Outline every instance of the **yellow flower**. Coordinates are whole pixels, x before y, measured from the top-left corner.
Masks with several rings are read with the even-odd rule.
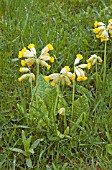
[[[23,56],[23,52],[21,51],[19,51],[18,58],[22,58]]]
[[[99,62],[101,63],[102,61],[101,57],[98,61]]]
[[[24,67],[26,65],[25,60],[21,60],[21,65]]]
[[[41,54],[42,55],[50,56],[48,53],[48,51],[53,50],[53,46],[50,44],[48,44],[42,49]]]
[[[98,21],[95,21],[94,24],[95,27],[99,26],[98,25]]]
[[[96,38],[100,38],[100,34],[99,36],[97,33]]]
[[[70,79],[73,83],[74,81],[76,76],[73,72],[72,77],[70,77]]]
[[[53,63],[54,61],[54,57],[50,57],[50,62]]]
[[[44,76],[45,81],[48,83],[50,80],[49,76]]]
[[[47,69],[48,71],[51,67],[49,64],[47,67]]]
[[[53,50],[53,46],[51,44],[47,44],[47,46],[49,50]]]
[[[56,86],[56,83],[52,81],[51,84],[51,86]]]
[[[98,34],[100,30],[99,28],[95,28],[94,30],[93,28],[93,32],[96,34]]]
[[[60,108],[58,112],[60,115],[64,116],[65,114],[65,108]]]
[[[81,60],[83,59],[83,56],[80,54],[78,54],[75,56]]]
[[[33,46],[34,47],[36,46],[33,44],[29,44],[28,47],[30,50]]]
[[[91,55],[91,56],[87,61],[88,64],[94,65],[97,61],[98,59],[99,62],[103,62],[102,61],[101,57],[100,57],[95,54]]]
[[[81,76],[78,76],[77,79],[77,81],[81,82],[79,81],[83,81],[87,80],[87,77],[83,76],[85,77]]]
[[[72,83],[70,82],[66,82],[66,86],[67,84],[68,86]]]
[[[91,63],[89,61],[88,64],[81,64],[77,67],[82,68],[86,68],[90,69],[91,65]]]
[[[29,75],[27,74],[26,74],[22,75],[22,76],[18,78],[19,83],[20,82],[25,79],[27,79]]]
[[[23,67],[22,67],[18,70],[22,73],[23,72],[29,72],[30,71],[29,68]]]
[[[26,52],[26,48],[25,46],[22,50],[23,53]]]
[[[69,66],[66,66],[64,67],[68,73],[70,70]]]
[[[92,68],[91,67],[91,63],[88,63],[87,66],[88,69]]]
[[[74,65],[77,65],[80,61],[81,59],[82,61],[83,57],[81,54],[77,54],[76,57],[75,62],[74,60]]]
[[[112,22],[112,19],[109,19],[108,22]]]
[[[30,73],[29,76],[29,78],[33,79],[31,80],[34,81],[35,79],[35,75],[32,73]]]

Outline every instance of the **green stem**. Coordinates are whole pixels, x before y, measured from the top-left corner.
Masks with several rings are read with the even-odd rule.
[[[107,41],[105,41],[104,54],[104,67],[103,80],[103,84],[105,82],[106,72],[106,53]]]
[[[32,98],[32,81],[30,82],[31,90],[31,100]]]
[[[38,107],[38,82],[39,70],[39,64],[37,64],[37,68],[36,81],[36,104]]]
[[[66,111],[64,114],[64,129],[68,128],[67,127],[67,123],[66,116]]]
[[[59,90],[59,84],[57,84],[57,93],[54,107],[53,119],[55,131],[56,131],[56,113],[57,115],[56,111],[58,103]]]
[[[53,117],[57,116],[56,115],[56,110],[58,102],[59,90],[59,84],[57,84],[57,93],[55,102],[54,111],[54,116]]]
[[[98,73],[97,69],[98,71],[97,66],[97,60],[96,62],[96,91],[97,91],[98,79],[97,75],[98,77]]]
[[[71,121],[72,123],[74,111],[74,101],[75,89],[75,80],[73,83],[73,88],[72,101],[72,108]]]

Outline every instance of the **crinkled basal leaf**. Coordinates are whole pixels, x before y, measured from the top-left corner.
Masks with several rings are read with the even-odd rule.
[[[50,119],[49,121],[48,114],[48,110],[44,102],[41,98],[42,97],[38,96],[38,107],[37,109],[37,104],[35,98],[34,99],[31,104],[29,109],[30,113],[29,111],[29,117],[31,121],[32,122],[33,122],[39,126],[40,128],[43,127],[48,126]]]
[[[81,96],[76,100],[74,102],[74,116],[76,116],[78,114],[84,113],[82,112],[88,113],[89,109],[89,105],[87,96],[85,94]]]
[[[40,74],[38,81],[39,83],[37,84],[39,84],[37,89],[38,93],[38,95],[44,103],[48,109],[49,111],[49,113],[52,109],[52,108],[54,105],[56,97],[56,87],[52,87],[49,83],[46,83],[43,76],[41,75]],[[36,91],[36,86],[33,90],[33,99],[35,97]]]
[[[40,75],[39,78],[39,83],[38,87],[37,91],[38,89],[38,94],[44,102],[44,103],[46,106],[50,114],[53,110],[54,106],[54,105],[56,98],[57,93],[56,91],[56,87],[52,87],[49,83],[46,83],[42,75]],[[59,91],[58,101],[58,105],[60,105],[57,107],[63,107],[67,106],[67,103],[63,97],[61,91]],[[34,91],[36,90],[34,87]]]
[[[108,153],[112,155],[112,144],[107,144],[106,147],[107,154]]]
[[[33,90],[33,98],[32,102],[30,106],[30,115],[31,113],[30,117],[31,119],[31,115],[33,115],[32,117],[33,121],[35,121],[38,125],[38,126],[42,127],[40,126],[45,126],[49,124],[52,117],[52,114],[54,110],[54,106],[56,98],[57,93],[56,91],[56,87],[52,87],[49,83],[46,83],[43,76],[41,74],[39,77],[38,83],[39,81],[38,85],[39,83],[37,90],[37,92],[38,96],[36,96],[36,86]],[[58,107],[67,107],[67,104],[65,100],[62,95],[61,91],[59,91],[58,102]],[[38,98],[38,105],[37,105],[36,101],[36,97],[39,97]],[[36,107],[38,106],[38,108]]]
[[[87,97],[92,98],[92,95],[90,91],[84,87],[80,85],[77,84],[76,87],[76,91],[80,94],[85,94]]]

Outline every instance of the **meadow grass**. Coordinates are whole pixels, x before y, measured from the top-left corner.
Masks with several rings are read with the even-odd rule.
[[[53,106],[55,102],[56,94],[56,88],[52,87],[43,80],[43,76],[58,72],[66,65],[70,66],[72,73],[75,58],[78,53],[82,54],[84,62],[93,54],[96,54],[104,60],[104,43],[97,39],[93,33],[94,23],[95,20],[107,23],[110,18],[112,18],[112,0],[98,0],[85,0],[53,0],[55,1],[45,0],[18,0],[0,0],[0,64],[1,72],[0,77],[1,103],[0,126],[1,130],[0,141],[0,170],[24,170],[22,169],[47,170],[73,170],[77,169],[96,170],[112,170],[112,65],[112,48],[111,44],[112,40],[107,41],[107,65],[105,82],[103,82],[103,63],[97,65],[97,73],[95,66],[87,71],[87,80],[83,82],[76,82],[75,87],[74,103],[73,105],[74,109],[72,121],[70,121],[70,117],[72,105],[72,84],[68,87],[61,88],[61,91],[58,96],[58,103],[59,107],[65,107],[66,111],[66,120],[57,113],[55,122],[50,121],[52,118],[47,119],[45,115],[52,113]],[[30,109],[31,95],[31,91],[29,81],[18,82],[20,63],[20,59],[18,59],[18,53],[22,48],[30,43],[34,43],[37,51],[37,56],[39,56],[42,49],[50,42],[54,48],[52,54],[56,61],[51,65],[51,69],[47,71],[45,68],[40,68],[40,75],[38,88],[39,102],[39,107],[36,109],[36,103],[32,101],[32,106]],[[33,65],[32,71],[36,72],[36,67]],[[29,112],[34,113],[29,116]],[[70,127],[70,129],[66,129],[65,127]],[[33,87],[36,85],[33,82]]]

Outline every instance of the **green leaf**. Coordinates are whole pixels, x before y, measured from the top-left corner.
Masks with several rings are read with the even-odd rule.
[[[41,141],[45,140],[43,139],[37,139],[36,142],[35,140],[31,146],[32,149],[35,149]]]
[[[31,139],[31,135],[26,141],[24,144],[25,153],[26,151],[27,153],[30,147]]]
[[[69,127],[68,125],[64,132],[64,135],[68,135],[70,131]]]
[[[80,94],[84,95],[84,94],[90,99],[94,99],[92,97],[92,93],[86,88],[80,85],[76,84],[76,91]]]
[[[26,156],[26,155],[25,151],[22,150],[18,148],[9,148],[9,150],[19,153],[20,153]]]
[[[34,152],[33,148],[30,148],[28,151],[32,154],[34,154]]]
[[[27,129],[30,128],[30,127],[22,125],[18,125],[17,128]]]
[[[111,134],[110,136],[109,131],[107,131],[106,134],[108,141],[111,142]]]
[[[26,158],[26,163],[29,168],[33,168],[31,158]]]
[[[26,141],[26,138],[24,130],[22,130],[22,139],[23,145]]]
[[[106,147],[107,154],[108,153],[112,155],[112,144],[107,144]]]
[[[48,165],[46,165],[46,170],[52,170],[50,166]]]
[[[85,113],[83,112],[88,113],[89,109],[89,105],[87,96],[85,94],[81,96],[76,100],[75,100],[73,104],[74,106],[74,116],[76,116],[78,114]]]
[[[63,139],[65,137],[59,130],[55,131],[57,132],[57,137],[60,137],[58,138]]]
[[[66,170],[66,168],[68,164],[69,163],[65,163],[62,168],[62,170]]]

